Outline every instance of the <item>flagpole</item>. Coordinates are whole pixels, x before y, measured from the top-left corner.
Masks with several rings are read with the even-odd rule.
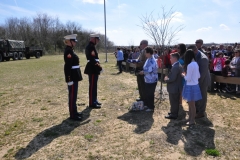
[[[105,49],[106,57],[106,61],[104,62],[108,62],[107,57],[107,45],[106,32],[106,11],[105,0],[104,1],[104,16],[105,30]]]

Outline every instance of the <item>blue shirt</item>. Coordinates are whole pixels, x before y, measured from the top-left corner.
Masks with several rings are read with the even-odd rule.
[[[143,67],[144,77],[145,83],[153,83],[157,82],[158,78],[158,66],[156,61],[154,57],[152,55],[152,57],[147,59]]]
[[[121,61],[124,60],[123,52],[120,50],[118,51],[117,52],[117,61]]]

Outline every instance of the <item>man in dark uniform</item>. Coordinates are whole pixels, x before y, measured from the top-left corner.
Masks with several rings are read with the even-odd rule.
[[[89,80],[89,107],[94,108],[101,108],[101,103],[98,102],[97,97],[97,84],[98,78],[102,69],[102,68],[100,65],[98,54],[96,50],[95,45],[97,45],[100,39],[98,34],[90,34],[90,41],[85,50],[85,52],[87,60],[87,64],[84,71],[85,74],[88,74]]]
[[[65,81],[67,82],[68,86],[68,92],[69,90],[68,96],[69,110],[70,114],[70,118],[74,120],[81,120],[81,113],[78,113],[77,110],[77,105],[76,105],[78,89],[78,81],[81,81],[82,79],[81,71],[79,65],[79,60],[78,56],[74,53],[73,48],[76,44],[77,40],[76,39],[77,34],[71,34],[73,35],[68,35],[63,38],[65,38],[64,42],[66,46],[64,53],[64,60],[65,64],[64,65]]]

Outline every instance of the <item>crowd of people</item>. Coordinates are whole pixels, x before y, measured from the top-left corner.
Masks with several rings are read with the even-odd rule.
[[[221,76],[225,76],[240,77],[238,74],[240,74],[237,70],[237,62],[239,58],[238,57],[240,56],[238,52],[238,49],[240,49],[240,44],[235,43],[234,45],[222,45],[224,44],[216,45],[211,45],[207,47],[206,45],[203,45],[203,41],[202,39],[198,39],[195,44],[198,50],[199,50],[207,56],[209,62],[208,65],[210,73]],[[182,66],[183,64],[183,58],[187,48],[185,44],[181,43],[180,44],[164,48],[164,54],[161,54],[161,50],[162,49],[153,47],[154,53],[154,58],[157,59],[158,66],[166,68],[170,70],[172,66],[170,60],[170,54],[176,52],[180,53],[180,57],[179,61]],[[133,62],[137,62],[140,54],[140,46],[135,48],[129,49],[124,47],[120,49],[123,53],[123,60],[121,61]],[[220,83],[216,83],[214,89],[215,87],[215,91],[224,92],[236,92],[238,95],[240,92],[240,86]]]
[[[194,43],[196,44],[187,46],[183,43],[164,49],[164,54],[159,54],[159,50],[149,46],[148,41],[143,39],[140,43],[140,46],[132,49],[123,49],[119,47],[115,53],[119,70],[118,74],[122,73],[122,61],[131,59],[136,61],[130,61],[136,64],[135,72],[139,94],[139,98],[135,101],[142,101],[145,106],[145,111],[150,112],[154,112],[155,107],[154,102],[154,94],[159,77],[158,68],[161,67],[167,68],[169,71],[168,75],[165,75],[164,80],[167,84],[167,90],[169,94],[170,108],[170,112],[164,117],[168,119],[178,119],[179,106],[182,105],[182,99],[184,99],[188,102],[189,110],[189,117],[186,124],[190,126],[195,124],[195,119],[205,117],[205,114],[207,102],[207,89],[211,82],[210,73],[211,72],[217,75],[240,77],[240,50],[239,45],[231,46],[227,46],[221,45],[217,48],[213,46],[207,48],[203,46],[203,39],[199,39]],[[79,65],[79,58],[74,52],[74,47],[77,43],[76,34],[64,36],[64,42],[66,46],[64,53],[64,66],[65,80],[68,86],[68,99],[70,118],[77,121],[82,120],[82,113],[77,111],[77,105],[76,105],[78,89],[78,82],[82,80],[81,71]],[[98,78],[102,70],[99,60],[97,51],[95,47],[98,43],[100,39],[98,34],[91,34],[89,43],[86,47],[85,51],[87,62],[84,73],[88,75],[89,81],[89,108],[101,108],[101,104],[97,99],[97,88]],[[240,93],[240,86],[225,84],[216,84],[216,89],[222,91],[224,86],[226,91],[232,91],[235,89],[236,93]]]
[[[240,77],[240,47],[237,43],[233,46],[229,45],[225,46],[222,44],[218,47],[214,45],[207,47],[203,45],[203,39],[199,39],[195,41],[195,45],[191,45],[187,46],[183,43],[170,47],[165,48],[163,54],[159,53],[160,49],[156,49],[148,46],[148,40],[142,40],[139,47],[131,49],[122,48],[118,47],[118,51],[122,49],[122,59],[125,61],[136,64],[135,73],[137,77],[137,83],[139,91],[139,97],[136,101],[143,101],[146,106],[146,111],[154,111],[154,94],[158,77],[158,67],[163,67],[169,69],[169,74],[164,77],[164,80],[167,84],[167,90],[169,94],[170,107],[170,112],[164,117],[168,119],[177,119],[178,117],[179,106],[182,105],[182,99],[184,99],[188,102],[189,108],[189,117],[186,124],[190,126],[195,124],[195,119],[205,117],[205,114],[207,102],[207,91],[211,82],[210,73],[223,76],[231,76]],[[216,83],[215,90],[222,92],[231,92],[235,91],[238,95],[240,92],[240,86],[236,85]],[[119,54],[116,51],[117,59]]]

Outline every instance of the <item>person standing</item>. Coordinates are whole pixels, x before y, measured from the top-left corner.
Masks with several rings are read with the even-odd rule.
[[[188,102],[189,110],[189,119],[187,123],[186,124],[190,126],[195,124],[195,118],[196,112],[195,101],[199,100],[202,98],[198,80],[200,78],[199,67],[196,61],[195,62],[195,58],[196,60],[194,52],[191,50],[187,50],[187,51],[184,57],[185,64],[184,69],[187,72],[183,73],[182,74],[182,75],[186,81],[185,85],[184,85],[182,94],[183,98],[184,99]]]
[[[143,70],[143,65],[144,65],[147,58],[146,58],[145,54],[145,50],[144,50],[147,45],[148,47],[148,41],[146,40],[142,40],[140,43],[140,50],[141,48],[140,54],[137,60],[138,61],[140,62],[136,63],[136,67],[135,72],[137,79],[138,90],[139,92],[140,97],[137,99],[135,100],[139,101],[143,101],[144,103],[145,97],[145,92],[144,90],[145,86],[144,75],[139,74],[139,72]]]
[[[167,90],[169,94],[170,106],[171,106],[170,111],[170,113],[164,118],[171,119],[177,119],[179,110],[180,95],[182,91],[182,75],[183,69],[179,61],[180,56],[179,53],[175,52],[170,55],[170,59],[172,66],[170,73],[169,73],[167,77],[166,75],[164,79],[167,84]]]
[[[184,55],[186,51],[186,45],[182,43],[180,43],[179,45],[178,43],[177,50],[177,51],[179,54],[180,55],[179,62],[182,66],[183,68],[184,66]],[[182,105],[182,92],[180,95],[180,105]],[[182,82],[182,87],[185,83],[185,80],[183,77]]]
[[[78,113],[76,104],[78,91],[78,82],[82,80],[81,69],[80,71],[79,62],[79,57],[75,54],[73,49],[76,44],[77,40],[76,38],[77,34],[71,34],[73,35],[68,35],[63,38],[65,38],[64,43],[66,46],[64,53],[64,63],[65,61],[64,68],[65,80],[68,86],[68,102],[70,117],[70,119],[77,120],[77,121],[82,120],[81,113]]]
[[[154,59],[153,50],[151,47],[146,47],[145,50],[145,55],[147,58],[147,59],[143,67],[143,71],[142,71],[138,74],[144,75],[145,85],[145,98],[144,105],[148,107],[149,108],[145,110],[148,112],[154,111],[155,106],[154,105],[154,94],[156,87],[158,79],[158,67],[155,57]]]
[[[123,53],[119,47],[117,49],[116,59],[117,57],[117,62],[119,70],[118,74],[122,73],[122,62],[124,59]]]
[[[197,49],[201,51],[202,53],[206,54],[206,52],[203,48],[202,45],[203,47],[203,40],[202,39],[198,39],[198,41],[197,39],[195,43],[197,48]]]
[[[201,91],[202,99],[198,100],[195,104],[196,108],[196,117],[194,118],[201,118],[205,116],[204,114],[206,110],[207,100],[207,92],[208,86],[209,86],[211,81],[210,76],[209,67],[209,61],[207,56],[203,53],[197,49],[196,45],[191,45],[187,48],[190,49],[192,49],[195,54],[196,60],[197,64],[198,63],[200,75],[199,82],[200,89]]]
[[[84,72],[84,74],[87,74],[89,79],[89,107],[94,108],[101,108],[101,103],[98,102],[97,97],[97,86],[98,78],[102,69],[102,68],[100,65],[100,63],[97,50],[96,51],[95,45],[97,45],[99,43],[100,39],[98,34],[90,34],[90,41],[88,45],[86,46],[85,53],[87,59],[87,63]]]

